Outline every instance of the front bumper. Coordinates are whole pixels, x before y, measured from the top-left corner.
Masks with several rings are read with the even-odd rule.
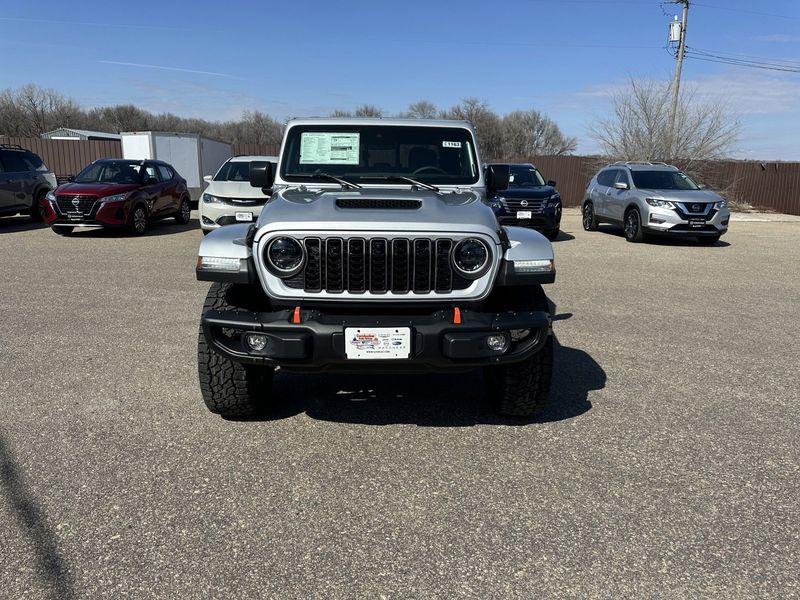
[[[374,370],[418,372],[468,369],[480,366],[519,362],[533,355],[543,347],[551,330],[551,316],[545,312],[501,312],[497,313],[462,310],[457,313],[453,310],[442,310],[426,315],[355,316],[327,314],[314,310],[304,310],[299,313],[299,323],[295,323],[295,310],[264,313],[224,311],[209,311],[203,314],[202,327],[207,344],[217,352],[236,362],[276,366],[287,369],[298,369],[357,371]],[[411,332],[411,358],[366,360],[348,359],[346,355],[344,327],[408,327]],[[245,333],[260,333],[269,338],[266,347],[257,353],[244,344]],[[485,342],[487,335],[506,335],[508,349],[501,352],[489,348]],[[511,331],[521,338],[514,342]]]
[[[257,222],[264,204],[247,204],[211,203],[204,202],[201,198],[199,203],[200,219],[201,228],[208,231],[216,229],[222,226],[231,224]],[[251,214],[250,220],[244,219],[237,219],[237,213]]]
[[[89,213],[63,214],[53,202],[47,200],[42,203],[44,210],[44,223],[51,226],[88,227],[125,227],[129,221],[129,206],[125,201],[113,202],[96,202]]]
[[[642,224],[648,233],[679,237],[688,236],[695,237],[724,235],[727,231],[730,217],[730,213],[727,208],[719,209],[712,208],[707,214],[695,214],[685,213],[679,209],[655,208],[648,210]]]
[[[561,207],[549,206],[541,212],[531,214],[530,218],[519,219],[516,215],[517,211],[509,211],[503,208],[495,209],[495,214],[498,221],[501,225],[523,227],[543,231],[559,229],[562,213]]]

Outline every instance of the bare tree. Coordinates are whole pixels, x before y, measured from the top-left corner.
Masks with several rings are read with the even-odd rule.
[[[639,81],[631,79],[628,89],[615,94],[612,98],[612,116],[599,121],[590,128],[590,132],[608,157],[617,160],[651,160],[682,164],[687,169],[696,161],[724,158],[734,145],[740,132],[740,123],[736,117],[728,112],[723,104],[700,101],[692,90],[683,89],[680,94],[676,119],[674,143],[670,144],[668,132],[671,96],[671,84],[649,81]]]
[[[466,120],[474,125],[482,151],[483,158],[492,159],[501,158],[503,153],[502,142],[501,119],[492,111],[487,103],[474,97],[463,99],[461,104],[455,106],[448,110],[441,113],[442,118]]]
[[[357,117],[383,117],[383,111],[377,107],[373,105],[368,104],[364,104],[356,108],[354,114]]]
[[[548,117],[535,110],[514,111],[505,115],[502,120],[503,148],[505,158],[518,158],[539,155],[559,155],[573,153],[577,147],[577,139],[573,137],[566,137],[561,131],[557,124]]]
[[[434,104],[426,100],[422,100],[409,105],[407,112],[401,114],[402,117],[410,118],[431,119],[437,118],[439,115],[439,111]]]
[[[0,96],[0,129],[5,135],[26,136],[37,136],[58,127],[78,126],[82,124],[83,113],[80,107],[75,103],[54,90],[42,88],[33,84],[28,84],[15,91],[10,89],[4,90]]]

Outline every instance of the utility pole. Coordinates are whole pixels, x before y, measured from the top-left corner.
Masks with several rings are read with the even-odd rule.
[[[682,19],[680,27],[680,36],[677,57],[677,62],[675,76],[673,84],[673,93],[668,134],[670,154],[674,154],[675,126],[682,66],[685,54],[686,40],[686,33],[690,0],[674,0],[674,4],[682,4],[683,8]],[[674,156],[669,157],[674,159]]]

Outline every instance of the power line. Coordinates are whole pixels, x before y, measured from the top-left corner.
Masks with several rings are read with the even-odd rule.
[[[707,4],[703,2],[692,1],[692,6],[699,6],[727,11],[745,13],[779,18],[796,19],[800,19],[800,15],[786,15],[750,10],[749,9],[735,8],[711,4]]]
[[[800,73],[800,65],[795,66],[783,64],[754,61],[725,56],[699,52],[691,48],[687,48],[686,57],[695,60],[723,64],[783,72]]]
[[[792,67],[800,67],[800,61],[782,59],[771,57],[758,56],[741,54],[735,54],[727,52],[690,47],[690,50],[695,53],[716,58],[729,58],[735,60],[744,60],[748,62],[758,62],[781,67],[785,66]],[[748,59],[758,59],[754,61]]]

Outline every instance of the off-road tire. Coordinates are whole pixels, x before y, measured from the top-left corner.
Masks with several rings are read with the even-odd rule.
[[[624,232],[625,238],[628,242],[637,243],[644,241],[645,237],[641,222],[641,216],[637,208],[631,208],[625,213],[624,222]]]
[[[720,239],[721,235],[714,235],[710,236],[698,236],[697,241],[702,245],[712,246],[717,243]]]
[[[539,352],[520,362],[503,365],[484,367],[484,375],[488,394],[497,412],[502,416],[523,418],[535,416],[545,405],[548,397],[552,378],[553,360],[553,335],[548,335],[545,345]],[[512,295],[505,310],[532,311],[549,311],[547,299],[541,287],[523,288],[525,293]]]
[[[592,202],[585,202],[582,209],[582,225],[585,231],[597,231],[598,225],[596,217],[594,211]]]
[[[175,216],[175,219],[178,224],[184,225],[189,223],[191,218],[191,204],[188,198],[183,198],[180,203],[178,211]]]
[[[224,418],[244,418],[259,415],[265,411],[274,373],[273,368],[243,364],[233,361],[218,353],[207,345],[201,324],[198,339],[198,371],[200,387],[203,399],[208,409]],[[263,309],[255,305],[259,300],[247,286],[224,283],[214,283],[209,290],[203,308],[203,313],[209,310]]]
[[[61,236],[68,236],[72,234],[74,227],[68,226],[54,226],[50,228],[57,234]]]

